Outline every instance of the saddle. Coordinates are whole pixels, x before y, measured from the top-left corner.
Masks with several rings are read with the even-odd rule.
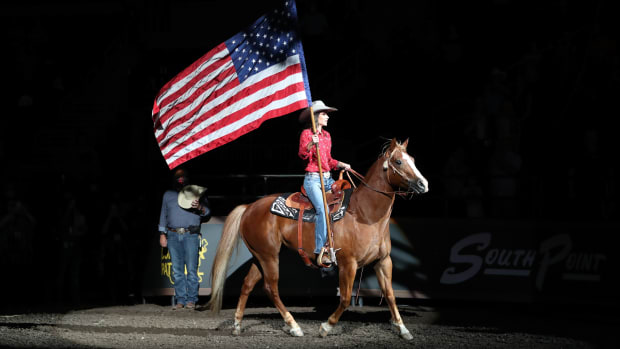
[[[308,256],[303,249],[302,244],[302,226],[303,222],[316,223],[316,211],[302,186],[300,192],[282,194],[275,199],[270,208],[271,213],[287,218],[297,220],[298,224],[298,252],[306,265],[313,268],[317,268],[310,260]],[[347,180],[339,179],[331,187],[331,191],[325,193],[329,209],[329,216],[332,223],[343,218],[352,192],[351,185]]]
[[[326,192],[326,200],[331,214],[335,213],[340,206],[341,203],[344,196],[344,190],[352,187],[349,182],[345,180],[338,180],[333,183],[330,191]],[[286,199],[285,204],[289,207],[304,210],[313,209],[313,206],[306,193],[305,188],[301,185],[301,191],[289,195]]]

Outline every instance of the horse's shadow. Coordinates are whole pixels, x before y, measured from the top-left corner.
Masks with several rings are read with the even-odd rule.
[[[346,324],[342,322],[338,323],[340,327],[346,327],[347,332],[360,328],[370,322],[382,322],[388,326],[391,312],[387,309],[384,311],[373,313],[372,318],[374,319],[369,319],[368,314],[363,314],[352,312],[345,312],[340,319],[346,321]],[[280,314],[276,312],[274,313],[263,313],[245,314],[243,322],[243,332],[248,332],[257,327],[262,326],[269,326],[275,333],[283,329],[282,318]],[[328,317],[335,308],[330,306],[329,311],[326,306],[316,306],[313,310],[297,312],[293,311],[291,312],[297,322],[303,327],[316,325],[318,327],[320,323],[327,321]],[[226,331],[232,329],[233,323],[233,319],[229,319],[222,322],[218,325],[217,329],[221,331]],[[282,335],[287,335],[284,331]]]
[[[340,320],[345,322],[339,322],[338,326],[341,330],[333,333],[342,332],[351,332],[368,325],[370,323],[382,325],[389,330],[391,314],[386,305],[385,308],[380,310],[373,309],[372,311],[351,311],[350,308],[342,314]],[[320,323],[327,321],[328,317],[333,313],[338,305],[338,298],[336,297],[329,299],[313,299],[321,304],[310,307],[304,306],[304,310],[299,311],[293,303],[291,313],[302,328],[316,325],[318,327]],[[261,326],[267,326],[276,333],[283,330],[282,323],[282,316],[276,311],[272,312],[258,313],[246,313],[243,320],[243,333],[249,333],[254,328]],[[218,325],[217,329],[221,331],[231,330],[233,325],[233,319],[228,319],[223,321]],[[417,312],[411,309],[399,309],[402,315],[410,317],[421,317]],[[275,309],[275,307],[264,304],[265,306]],[[282,335],[289,335],[283,331]]]

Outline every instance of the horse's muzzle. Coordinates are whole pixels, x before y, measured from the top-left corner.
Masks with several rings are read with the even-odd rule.
[[[428,191],[425,181],[420,179],[409,180],[409,190],[413,191],[414,193],[419,194],[424,193]]]

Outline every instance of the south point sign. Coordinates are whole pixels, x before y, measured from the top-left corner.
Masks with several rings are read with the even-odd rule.
[[[601,277],[601,270],[607,259],[607,255],[603,253],[577,251],[574,247],[570,235],[564,234],[554,235],[541,242],[537,249],[517,248],[500,248],[492,245],[492,233],[478,233],[469,235],[452,245],[449,256],[449,265],[443,272],[440,278],[440,284],[450,285],[463,283],[481,274],[489,276],[498,275],[512,277],[535,277],[535,286],[538,291],[542,290],[550,268],[555,267],[560,268],[562,280],[593,282],[599,282]]]

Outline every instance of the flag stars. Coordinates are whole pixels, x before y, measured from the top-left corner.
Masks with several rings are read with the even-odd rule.
[[[242,80],[273,66],[277,66],[281,61],[292,55],[298,54],[296,43],[298,39],[292,25],[291,17],[295,15],[287,8],[281,8],[268,13],[263,20],[244,32],[241,32],[228,42],[237,70],[239,73],[238,77]],[[289,8],[291,5],[291,0],[287,1]]]

